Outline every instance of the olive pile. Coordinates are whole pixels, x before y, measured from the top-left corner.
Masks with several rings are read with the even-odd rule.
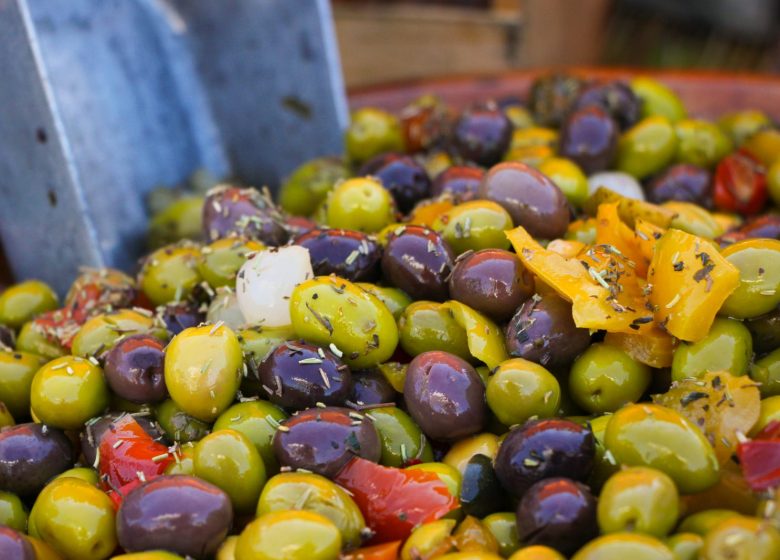
[[[780,128],[760,111],[736,111],[715,122],[690,117],[675,93],[653,79],[599,83],[554,74],[536,80],[526,103],[487,101],[456,114],[435,96],[422,96],[397,116],[369,107],[355,112],[345,138],[346,155],[308,161],[288,177],[274,202],[268,192],[230,183],[178,196],[154,193],[149,253],[134,278],[116,270],[85,270],[62,301],[46,284],[30,279],[0,292],[0,559],[39,560],[167,559],[268,560],[605,560],[780,559],[780,262]]]

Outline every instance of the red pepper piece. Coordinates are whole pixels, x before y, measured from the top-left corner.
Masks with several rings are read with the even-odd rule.
[[[761,491],[780,485],[780,440],[776,439],[754,440],[740,444],[737,451],[744,478],[753,491]]]
[[[407,470],[382,466],[356,456],[339,473],[334,480],[349,491],[365,517],[367,526],[376,533],[369,543],[382,543],[398,540],[405,540],[415,526],[438,519],[459,506],[458,498],[451,495],[447,487],[435,473],[419,470]]]
[[[402,541],[394,541],[392,542],[366,547],[361,548],[353,552],[342,555],[342,560],[396,560],[398,556],[398,551]]]
[[[126,496],[134,489],[142,484],[141,479],[137,479],[115,490],[108,490],[106,493],[113,502],[115,510],[118,510]]]
[[[747,152],[740,151],[731,154],[722,159],[716,169],[714,184],[714,203],[720,210],[738,212],[744,214],[755,214],[761,211],[766,203],[768,196],[766,177],[766,171],[762,164]]]
[[[174,460],[167,447],[156,441],[144,431],[131,415],[124,415],[115,421],[109,429],[102,436],[99,445],[99,472],[105,489],[120,489],[131,482],[149,480],[164,473],[167,466]]]

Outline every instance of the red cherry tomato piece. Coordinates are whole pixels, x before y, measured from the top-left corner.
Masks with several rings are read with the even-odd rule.
[[[722,159],[716,169],[714,184],[714,203],[721,210],[746,214],[755,214],[761,211],[766,203],[768,196],[766,177],[766,171],[762,164],[752,156],[745,152],[735,152]]]

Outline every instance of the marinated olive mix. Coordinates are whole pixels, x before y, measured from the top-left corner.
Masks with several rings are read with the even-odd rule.
[[[539,77],[523,95],[453,107],[431,94],[413,101],[397,115],[370,106],[356,110],[345,133],[345,152],[304,162],[275,191],[215,182],[198,171],[188,185],[150,193],[149,253],[131,274],[109,269],[83,269],[62,300],[46,283],[32,279],[0,290],[0,559],[43,560],[499,560],[761,560],[780,559],[780,134],[775,115],[740,107],[716,120],[702,119],[702,107],[686,108],[674,91],[650,77],[604,81],[560,74]]]

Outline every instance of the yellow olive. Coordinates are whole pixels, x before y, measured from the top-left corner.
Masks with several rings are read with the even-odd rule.
[[[341,534],[337,526],[325,516],[311,511],[284,511],[269,513],[259,517],[249,524],[240,535],[235,551],[235,560],[337,560],[342,544]]]

